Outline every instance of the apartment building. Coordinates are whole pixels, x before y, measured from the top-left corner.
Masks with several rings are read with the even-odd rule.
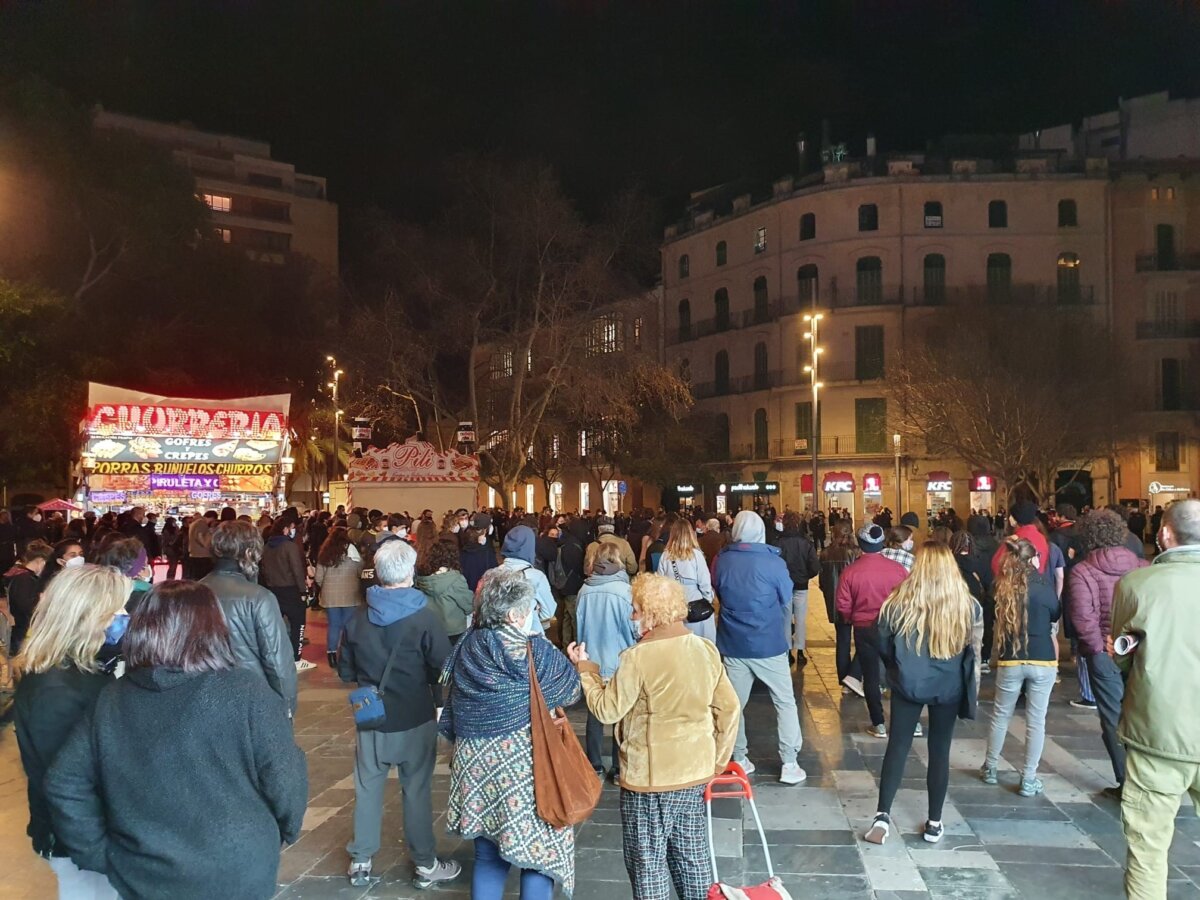
[[[992,160],[909,157],[834,161],[798,185],[788,178],[775,183],[772,197],[755,204],[748,195],[734,198],[728,216],[697,208],[687,222],[668,228],[663,248],[665,357],[691,378],[699,405],[719,416],[728,433],[729,457],[699,474],[706,508],[739,507],[758,497],[803,510],[814,503],[810,430],[813,415],[808,315],[819,314],[820,362],[819,505],[852,509],[856,521],[884,506],[931,511],[950,505],[959,511],[1003,506],[995,473],[971,470],[962,460],[934,457],[896,435],[897,410],[887,408],[886,379],[900,349],[924,342],[954,339],[937,328],[938,309],[952,303],[1037,303],[1103,318],[1111,311],[1109,225],[1110,173],[1105,159],[1066,160],[1059,154],[1032,153],[1002,165]],[[1097,497],[1106,496],[1107,471],[1091,473]]]
[[[338,271],[338,207],[327,199],[326,179],[319,176],[298,173],[292,164],[273,159],[267,142],[202,131],[185,124],[164,123],[98,109],[94,118],[95,128],[128,131],[147,141],[169,148],[177,161],[191,172],[195,179],[197,193],[210,210],[215,233],[225,242],[244,251],[250,258],[267,263],[281,264],[291,253],[311,257],[331,274]]]

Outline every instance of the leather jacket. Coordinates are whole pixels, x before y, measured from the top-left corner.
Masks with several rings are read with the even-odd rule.
[[[287,703],[290,715],[294,715],[297,702],[297,677],[293,648],[276,598],[268,589],[248,579],[242,573],[234,560],[214,559],[213,571],[200,581],[216,593],[230,631],[233,650],[239,666],[261,673],[270,685]]]

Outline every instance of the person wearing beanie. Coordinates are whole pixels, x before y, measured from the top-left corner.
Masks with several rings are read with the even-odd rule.
[[[838,582],[835,606],[839,617],[853,627],[855,652],[862,669],[862,683],[848,675],[843,682],[849,689],[865,698],[871,723],[867,733],[882,740],[887,738],[881,691],[881,662],[877,625],[880,610],[888,596],[907,576],[909,571],[903,564],[882,555],[886,536],[879,525],[867,524],[858,533],[858,543],[864,554],[845,568]]]
[[[1036,550],[1039,561],[1039,573],[1046,574],[1050,565],[1051,557],[1048,540],[1036,524],[1038,513],[1037,506],[1031,501],[1023,501],[1014,505],[1010,512],[1009,521],[1015,536],[1030,541]],[[994,579],[999,577],[1000,564],[1006,551],[1002,545],[996,549],[991,561],[991,568]]]
[[[721,602],[716,644],[743,711],[732,757],[750,774],[757,768],[748,759],[744,709],[755,679],[766,684],[776,710],[779,754],[782,762],[781,783],[798,785],[808,777],[796,760],[803,742],[789,662],[785,626],[792,609],[793,581],[778,548],[767,545],[764,520],[754,511],[742,510],[733,522],[732,541],[716,558],[713,584]]]
[[[903,514],[900,519],[900,524],[907,526],[915,532],[920,530],[920,520],[917,514],[911,510]]]

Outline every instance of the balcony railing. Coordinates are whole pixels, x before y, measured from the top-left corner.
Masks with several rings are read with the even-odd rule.
[[[730,451],[732,460],[748,460],[778,458],[811,457],[809,439],[777,439],[769,440],[764,447],[751,442],[747,443],[731,444]],[[885,453],[887,449],[884,443],[877,441],[859,441],[855,435],[821,435],[818,439],[820,444],[818,456],[828,458],[841,456],[868,455],[880,455]]]
[[[1021,283],[1004,285],[926,286],[912,288],[908,293],[908,305],[917,306],[981,305],[1020,306],[1090,306],[1096,303],[1095,287],[1091,285],[1065,286]]]
[[[691,387],[694,398],[698,400],[721,396],[749,393],[779,387],[784,383],[783,372],[778,370],[738,377],[733,377],[722,383],[714,381],[694,383]]]
[[[1193,339],[1200,338],[1200,320],[1187,321],[1183,320],[1171,321],[1139,320],[1136,324],[1136,339]]]
[[[1135,260],[1135,268],[1137,272],[1195,271],[1200,270],[1200,253],[1194,252],[1161,254],[1149,252],[1137,254]]]

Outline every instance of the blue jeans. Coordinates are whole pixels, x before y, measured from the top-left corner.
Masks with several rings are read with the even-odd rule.
[[[341,637],[345,626],[356,612],[358,607],[326,607],[328,625],[327,650],[334,653],[339,649]]]
[[[501,900],[510,866],[501,856],[495,843],[484,837],[476,837],[475,842],[475,862],[472,883],[471,900]],[[520,900],[551,900],[554,890],[553,879],[535,870],[522,869],[520,881]]]

